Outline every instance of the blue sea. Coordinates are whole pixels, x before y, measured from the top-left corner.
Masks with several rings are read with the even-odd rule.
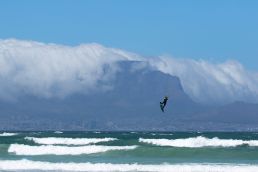
[[[182,171],[191,172],[217,172],[221,171],[254,172],[258,172],[258,133],[252,132],[153,132],[70,132],[52,131],[50,132],[0,132],[0,171],[99,171],[125,171],[164,172],[184,172]]]

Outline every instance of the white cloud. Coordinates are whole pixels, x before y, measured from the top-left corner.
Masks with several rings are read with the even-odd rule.
[[[113,76],[117,69],[115,62],[121,60],[134,60],[139,59],[137,55],[116,49],[104,47],[98,44],[87,44],[74,47],[51,44],[46,44],[30,41],[23,41],[12,39],[0,40],[0,99],[13,99],[20,94],[27,94],[46,97],[63,97],[78,92],[86,93],[98,87],[103,89],[107,87],[107,85],[96,84],[100,81],[109,81]]]
[[[204,103],[227,103],[238,100],[253,102],[258,102],[258,73],[246,70],[238,61],[229,61],[219,64],[212,63],[202,60],[180,59],[169,57],[144,58],[132,53],[117,49],[104,47],[98,44],[85,44],[73,47],[53,44],[47,44],[31,41],[24,41],[12,39],[6,40],[0,40],[0,99],[7,99],[11,100],[20,95],[31,95],[48,98],[55,97],[62,98],[75,93],[87,93],[96,90],[102,90],[109,89],[111,85],[107,84],[115,77],[115,74],[119,69],[115,62],[123,60],[139,60],[146,61],[151,67],[166,73],[179,77],[185,91],[190,97],[196,101]],[[134,66],[137,70],[140,66]]]
[[[162,72],[177,76],[180,78],[182,85],[186,93],[191,96],[191,98],[198,102],[207,103],[229,103],[235,101],[239,101],[258,102],[258,72],[251,72],[245,69],[239,62],[231,60],[220,64],[215,64],[202,60],[179,59],[168,57],[159,57],[161,58],[150,59],[150,64],[155,67]]]

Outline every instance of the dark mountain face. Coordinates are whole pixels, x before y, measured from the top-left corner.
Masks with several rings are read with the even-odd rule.
[[[136,68],[134,67],[144,62],[120,62],[118,65],[120,69],[117,73],[113,80],[106,83],[112,88],[106,91],[94,92],[85,95],[81,94],[74,95],[61,99],[54,98],[50,99],[46,99],[32,96],[24,96],[19,98],[17,102],[10,103],[1,101],[0,105],[1,129],[18,130],[201,130],[216,129],[213,125],[218,125],[217,130],[223,129],[222,123],[232,123],[253,122],[258,123],[258,106],[254,104],[250,105],[245,103],[234,104],[221,107],[209,107],[193,102],[185,93],[181,85],[179,78],[162,73],[151,69],[147,67]],[[159,105],[164,96],[170,96],[165,110],[165,114],[161,112]]]

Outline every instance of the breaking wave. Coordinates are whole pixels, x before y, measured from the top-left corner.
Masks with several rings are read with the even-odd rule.
[[[134,146],[106,146],[98,145],[78,146],[74,147],[64,146],[44,145],[38,146],[32,146],[20,144],[11,144],[8,149],[9,154],[10,153],[14,153],[17,155],[77,155],[86,154],[101,153],[109,151],[120,150],[132,150],[136,148],[138,146],[132,145]]]
[[[43,138],[29,137],[25,137],[26,140],[30,140],[33,141],[38,144],[53,145],[53,144],[68,145],[85,145],[97,143],[102,142],[107,142],[117,140],[116,138],[67,138],[51,137]]]
[[[64,132],[60,131],[56,131],[53,133],[58,134],[62,134]]]
[[[0,136],[11,136],[18,135],[18,133],[11,133],[3,132],[5,133],[0,133]]]
[[[175,172],[181,171],[188,172],[202,172],[221,171],[225,172],[226,171],[251,172],[258,171],[258,165],[238,164],[198,164],[200,163],[192,164],[160,164],[156,165],[140,164],[122,164],[100,163],[60,163],[45,162],[39,161],[33,161],[24,159],[22,160],[4,160],[0,161],[0,170],[41,170],[45,171],[49,170],[54,171],[96,171],[100,172],[101,171],[133,171],[156,172],[168,172],[166,171]]]
[[[187,138],[183,139],[149,139],[139,138],[139,142],[156,145],[161,146],[183,147],[195,148],[202,147],[234,147],[243,145],[254,146],[258,146],[258,140],[247,140],[227,139],[220,139],[216,137],[210,139],[202,136],[198,136],[198,137]]]

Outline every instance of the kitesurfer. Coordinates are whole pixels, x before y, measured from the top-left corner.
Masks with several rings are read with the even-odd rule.
[[[162,103],[161,101],[160,103],[160,107],[162,111],[163,113],[164,111],[164,109],[166,105],[168,98],[168,96],[165,96]]]

